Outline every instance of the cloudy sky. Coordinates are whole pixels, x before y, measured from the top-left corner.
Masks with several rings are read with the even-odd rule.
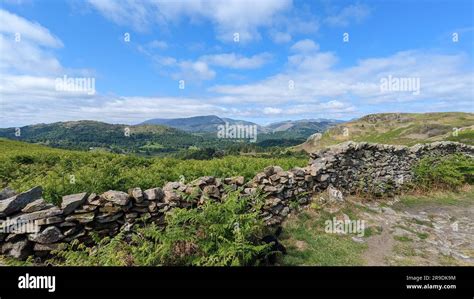
[[[471,0],[441,1],[419,1],[395,0],[386,1],[212,0],[165,1],[161,0],[72,0],[68,1],[0,0],[0,128],[58,121],[88,119],[117,123],[135,124],[150,118],[184,117],[210,114],[253,121],[263,124],[279,120],[309,118],[326,118],[349,119],[371,113],[386,112],[474,111],[474,4]],[[94,93],[83,90],[65,90],[58,87],[58,81],[66,77],[70,79],[94,79]],[[383,87],[382,82],[389,78],[414,82],[401,90]]]

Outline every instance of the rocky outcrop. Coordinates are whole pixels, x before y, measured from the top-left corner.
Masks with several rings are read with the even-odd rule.
[[[174,208],[194,208],[209,200],[216,201],[224,200],[230,190],[241,190],[243,195],[261,192],[265,195],[265,202],[260,215],[267,225],[279,225],[296,206],[307,204],[315,193],[327,191],[331,200],[342,201],[344,194],[360,191],[378,194],[390,194],[396,192],[413,179],[412,167],[424,156],[441,156],[453,153],[461,153],[474,157],[474,147],[458,143],[444,142],[409,147],[347,142],[312,154],[308,166],[285,171],[279,166],[268,166],[248,182],[242,176],[222,179],[209,176],[199,178],[187,184],[180,182],[169,182],[165,186],[143,190],[137,187],[126,192],[110,190],[102,194],[83,193],[64,196],[59,208],[41,199],[41,188],[37,187],[16,195],[11,189],[0,191],[0,239],[1,253],[22,259],[32,254],[42,256],[74,240],[87,244],[92,243],[92,232],[100,237],[116,235],[120,230],[131,230],[135,224],[152,223],[165,226],[165,214]]]

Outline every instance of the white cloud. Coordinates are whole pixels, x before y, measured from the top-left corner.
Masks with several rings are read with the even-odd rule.
[[[187,80],[197,81],[214,79],[215,75],[215,71],[209,68],[208,64],[202,61],[183,61],[178,63],[180,70],[179,72],[174,74],[173,77],[178,80],[182,79]]]
[[[355,4],[344,7],[338,14],[326,18],[326,23],[333,26],[348,26],[353,20],[357,23],[360,22],[369,16],[371,11],[369,7],[365,5],[361,4]]]
[[[279,108],[267,107],[266,106],[263,110],[263,113],[266,114],[278,114],[282,113],[283,110]]]
[[[273,31],[269,33],[271,37],[274,42],[279,44],[291,42],[292,38],[291,34],[284,32],[277,31]]]
[[[472,111],[472,107],[464,105],[473,99],[474,73],[465,65],[469,65],[467,54],[439,54],[416,50],[399,52],[387,57],[365,59],[359,61],[356,65],[342,68],[337,66],[338,58],[331,52],[321,52],[293,55],[288,58],[288,67],[286,71],[251,84],[235,85],[219,85],[212,87],[210,91],[223,95],[222,99],[231,102],[266,105],[270,104],[276,109],[289,105],[288,109],[283,109],[284,113],[291,113],[297,111],[304,113],[305,109],[296,108],[326,102],[330,104],[312,108],[347,111],[348,106],[362,106],[367,107],[371,104],[379,104],[375,109],[384,109],[382,103],[404,103],[403,107],[409,111],[411,103],[415,104],[423,101],[440,102],[452,102],[458,110]],[[414,95],[411,91],[391,92],[382,93],[380,79],[389,75],[396,77],[415,77],[420,79],[420,95]],[[290,79],[293,84],[293,89],[290,88]]]
[[[318,51],[320,46],[313,41],[309,39],[305,39],[297,42],[290,48],[291,51],[298,52],[306,53],[311,52]]]
[[[271,59],[272,55],[268,53],[263,53],[254,55],[250,57],[247,57],[233,53],[223,53],[225,54],[206,55],[199,58],[200,61],[204,61],[212,65],[221,67],[225,67],[235,69],[255,69],[260,67],[267,63]]]
[[[62,42],[56,37],[51,34],[47,29],[36,23],[31,22],[7,11],[0,8],[0,33],[10,36],[13,41],[15,37],[15,33],[21,33],[21,41],[25,41],[33,42],[39,46],[43,46],[57,48],[63,46]]]
[[[239,33],[241,42],[247,42],[261,38],[258,32],[259,28],[271,25],[273,17],[292,7],[292,0],[210,0],[176,1],[159,0],[151,1],[140,1],[140,2],[128,0],[119,1],[109,0],[88,0],[91,5],[107,18],[121,25],[130,25],[139,31],[147,31],[152,24],[165,25],[172,23],[176,23],[183,18],[187,18],[192,22],[196,22],[203,19],[215,24],[215,28],[218,38],[224,41],[232,41],[234,32]]]
[[[217,73],[210,67],[213,66],[234,69],[255,69],[261,67],[272,59],[272,55],[266,52],[247,57],[236,53],[224,53],[200,56],[195,60],[179,60],[173,57],[154,54],[149,49],[149,47],[138,46],[138,50],[147,56],[161,68],[164,75],[168,74],[173,78],[178,80],[182,79],[194,81],[210,80],[214,78]]]
[[[167,42],[159,40],[154,40],[147,44],[148,47],[152,49],[158,49],[163,50],[168,48],[168,46]]]
[[[59,73],[62,69],[60,63],[52,54],[51,49],[63,47],[62,42],[45,28],[38,24],[27,20],[9,12],[4,10],[0,10],[0,51],[1,55],[0,64],[0,71],[4,73],[10,73],[19,74],[23,73],[34,74],[52,74]]]

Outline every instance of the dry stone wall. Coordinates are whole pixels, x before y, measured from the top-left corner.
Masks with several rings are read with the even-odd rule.
[[[279,225],[295,206],[307,204],[314,194],[328,190],[334,196],[340,199],[345,194],[360,191],[389,195],[397,191],[413,179],[412,166],[424,156],[441,156],[454,153],[462,153],[474,158],[474,147],[458,143],[448,142],[440,142],[410,147],[348,142],[310,154],[309,166],[302,168],[295,168],[285,172],[280,166],[269,166],[246,183],[243,176],[222,179],[209,176],[202,177],[187,184],[180,182],[169,182],[165,186],[144,190],[137,187],[126,192],[110,190],[102,194],[83,193],[64,196],[60,207],[43,201],[41,186],[19,194],[8,188],[0,191],[0,245],[2,254],[22,259],[30,255],[41,256],[47,255],[51,250],[57,249],[74,240],[87,244],[92,243],[91,231],[101,237],[114,235],[123,230],[130,230],[138,223],[154,223],[165,226],[165,214],[176,207],[187,208],[199,206],[207,200],[222,201],[230,190],[240,190],[244,194],[251,194],[259,190],[265,192],[266,200],[261,212],[262,217],[267,225]]]

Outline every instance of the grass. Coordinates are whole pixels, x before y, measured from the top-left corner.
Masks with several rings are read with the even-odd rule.
[[[285,224],[281,238],[282,242],[287,247],[287,254],[281,258],[280,265],[330,266],[363,265],[362,254],[368,245],[355,242],[352,240],[350,235],[329,234],[324,232],[324,225],[325,221],[331,219],[332,215],[326,212],[317,212],[311,209],[307,209],[295,217],[288,220]]]
[[[448,138],[447,139],[447,140],[452,141],[459,142],[471,145],[474,145],[474,130],[464,130],[466,131],[462,131],[458,132],[458,136],[452,136]]]
[[[393,238],[398,241],[403,242],[409,242],[413,241],[412,239],[406,236],[394,236]]]
[[[248,180],[269,165],[278,165],[287,170],[297,166],[306,166],[308,157],[295,157],[269,158],[244,156],[229,156],[207,160],[186,160],[171,158],[149,158],[100,152],[86,152],[58,149],[0,138],[0,189],[9,186],[18,191],[24,191],[38,185],[43,187],[44,191],[43,196],[47,201],[58,202],[62,195],[84,192],[94,192],[99,193],[112,189],[126,192],[129,188],[138,187],[146,189],[163,185],[167,182],[184,179],[187,183],[201,176],[213,176],[222,178],[236,176],[243,176]]]
[[[368,238],[369,237],[376,235],[378,235],[382,233],[383,229],[381,226],[372,226],[370,227],[366,227],[364,231],[364,237]]]
[[[404,195],[400,197],[400,201],[394,205],[394,209],[395,208],[399,210],[405,208],[410,208],[429,205],[455,205],[460,206],[467,205],[474,202],[474,187],[470,185],[466,185],[460,190],[456,192],[454,191],[439,191],[433,192],[426,194],[414,194]]]
[[[420,143],[425,143],[444,140],[455,141],[473,145],[474,143],[474,132],[471,127],[474,126],[474,113],[465,113],[449,112],[447,113],[410,113],[396,114],[394,113],[370,115],[359,119],[334,126],[323,133],[322,138],[316,142],[307,142],[301,145],[294,147],[294,149],[299,150],[303,149],[309,152],[350,140],[360,142],[368,142],[410,146]],[[458,136],[452,136],[453,128],[464,128],[458,132]],[[350,131],[348,137],[342,134],[344,127]]]
[[[403,225],[397,225],[394,227],[397,227],[412,233],[418,236],[418,238],[422,239],[423,240],[427,238],[428,238],[429,234],[427,233],[422,232],[418,232],[415,230]]]

